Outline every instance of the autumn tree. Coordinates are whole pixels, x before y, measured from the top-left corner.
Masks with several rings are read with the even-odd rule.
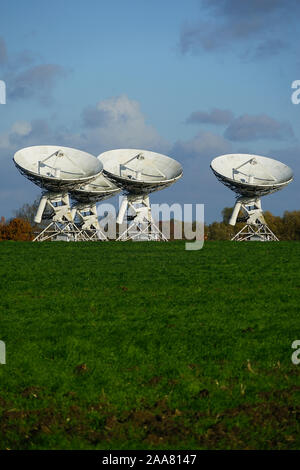
[[[33,238],[33,231],[32,227],[29,222],[23,219],[19,218],[15,218],[6,223],[0,223],[0,240],[28,241],[31,241]]]
[[[228,224],[233,211],[233,207],[225,207],[222,211],[222,222],[226,224]]]
[[[37,198],[32,204],[26,203],[18,209],[14,211],[14,217],[22,219],[30,223],[30,224],[33,228],[36,224],[34,220],[39,204],[41,198]]]
[[[285,211],[283,217],[283,228],[284,232],[282,238],[288,240],[300,240],[300,211]]]

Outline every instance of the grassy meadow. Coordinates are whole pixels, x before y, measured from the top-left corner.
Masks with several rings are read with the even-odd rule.
[[[185,251],[183,242],[72,243],[58,242],[41,243],[19,242],[0,242],[0,339],[6,343],[6,364],[0,365],[0,449],[300,449],[300,367],[291,362],[291,343],[300,337],[299,307],[300,303],[300,242],[261,243],[207,242],[201,251]]]

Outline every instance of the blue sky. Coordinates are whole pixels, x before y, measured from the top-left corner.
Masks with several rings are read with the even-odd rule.
[[[96,155],[111,148],[134,147],[158,151],[180,160],[184,169],[184,177],[172,187],[152,195],[152,202],[205,203],[205,222],[220,220],[222,207],[234,205],[234,195],[216,180],[209,167],[211,159],[223,153],[250,152],[278,158],[291,166],[295,172],[295,181],[281,192],[264,198],[263,208],[279,215],[285,210],[299,210],[300,106],[291,103],[292,82],[300,78],[300,64],[297,51],[299,36],[297,21],[300,11],[300,2],[293,0],[191,0],[184,2],[177,0],[112,0],[108,2],[99,0],[43,0],[35,1],[3,0],[1,4],[0,31],[0,80],[5,80],[7,88],[7,103],[0,106],[0,215],[11,217],[14,209],[35,198],[41,191],[19,174],[11,162],[14,152],[20,148],[31,145],[54,144],[80,148]]]

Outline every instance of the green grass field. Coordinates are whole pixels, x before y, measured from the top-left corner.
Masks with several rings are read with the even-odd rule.
[[[299,309],[300,293],[300,242],[260,243],[207,242],[201,251],[185,251],[183,242],[157,243],[35,243],[1,242],[0,247],[0,339],[6,342],[6,365],[0,365],[0,449],[296,449],[300,447],[300,367],[291,362],[291,343],[300,337]]]

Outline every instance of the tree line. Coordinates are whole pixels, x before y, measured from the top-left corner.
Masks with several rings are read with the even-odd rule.
[[[21,241],[31,241],[33,238],[33,228],[29,222],[21,218],[16,217],[6,222],[4,218],[5,217],[1,217],[0,224],[0,241],[8,240]]]
[[[42,227],[35,224],[34,217],[40,200],[36,200],[33,204],[26,204],[14,212],[14,217],[7,221],[2,216],[0,220],[0,240],[31,241],[35,235]],[[276,216],[267,210],[264,215],[267,224],[274,234],[281,240],[300,240],[300,211],[285,211],[283,216]],[[222,221],[209,224],[204,226],[205,240],[229,240],[242,229],[245,223],[237,223],[235,227],[228,224],[233,208],[231,207],[225,207],[222,212]],[[169,239],[174,241],[175,225],[178,221],[170,220],[170,234]],[[195,228],[195,221],[192,226]],[[184,235],[184,230],[181,231]],[[158,224],[161,226],[161,222]]]
[[[285,211],[283,216],[276,216],[266,210],[263,214],[267,224],[274,234],[281,240],[296,240],[294,241],[300,240],[300,211]],[[205,226],[205,239],[210,240],[226,240],[230,239],[244,227],[245,223],[238,223],[233,227],[228,223],[232,212],[233,208],[225,207],[222,212],[222,222],[214,222],[211,224]]]

